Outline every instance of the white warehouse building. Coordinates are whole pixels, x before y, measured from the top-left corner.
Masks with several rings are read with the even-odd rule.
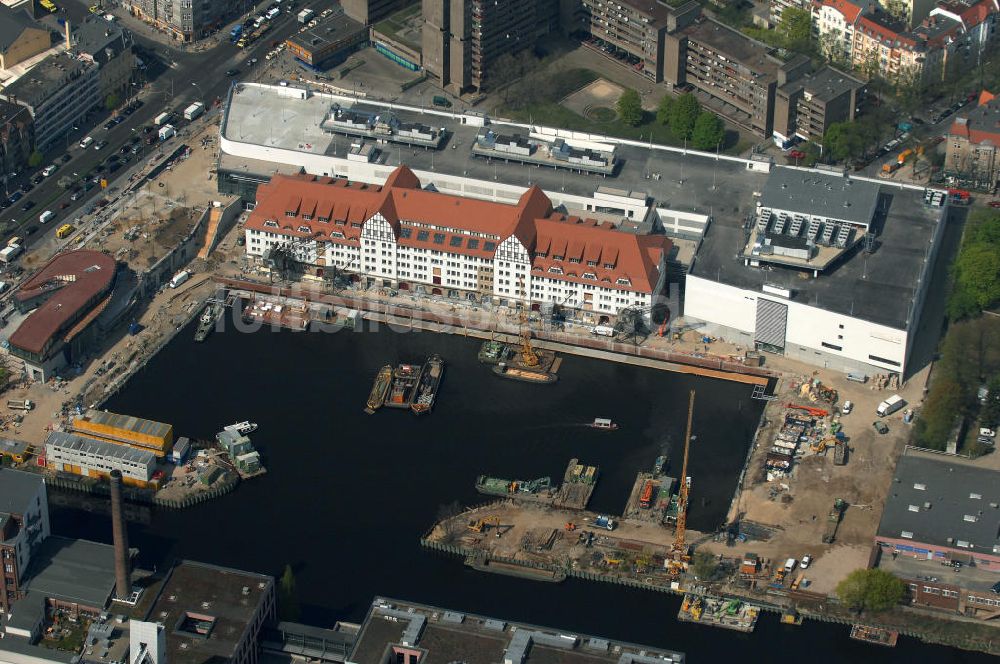
[[[774,168],[752,214],[744,218],[714,218],[685,279],[684,318],[703,322],[705,332],[745,346],[844,371],[905,374],[927,287],[948,213],[939,196],[932,200],[921,191],[855,180],[841,174],[826,174],[788,168]]]
[[[45,458],[47,467],[60,471],[88,477],[108,477],[112,470],[120,470],[125,484],[143,487],[150,481],[155,470],[156,457],[152,452],[137,449],[124,444],[109,443],[62,431],[52,431],[47,438],[45,446]]]
[[[423,189],[415,175],[405,166],[397,168],[382,186],[325,177],[277,175],[258,189],[257,204],[244,226],[247,255],[272,260],[276,249],[287,252],[298,262],[313,266],[317,277],[332,268],[356,275],[368,284],[479,301],[489,297],[502,304],[539,306],[547,301],[580,310],[585,317],[598,321],[614,316],[626,307],[648,308],[664,289],[666,259],[672,243],[663,235],[642,235],[618,229],[613,224],[555,213],[550,200],[537,186],[526,191],[514,205],[451,195]]]

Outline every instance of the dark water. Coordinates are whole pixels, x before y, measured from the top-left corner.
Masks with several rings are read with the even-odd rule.
[[[793,629],[765,616],[752,636],[676,623],[679,599],[580,580],[551,585],[472,572],[457,559],[421,549],[417,539],[434,521],[438,509],[456,499],[466,505],[484,500],[472,488],[478,473],[526,478],[548,475],[558,480],[571,456],[602,467],[591,508],[620,514],[637,471],[648,468],[658,454],[669,453],[675,472],[679,471],[689,389],[697,390],[690,474],[693,478],[690,527],[711,530],[723,520],[761,407],[743,385],[642,369],[570,356],[564,361],[557,386],[536,386],[498,379],[475,361],[479,341],[428,333],[298,334],[289,332],[219,333],[196,345],[189,326],[106,406],[112,410],[174,423],[176,434],[208,439],[224,425],[247,418],[261,424],[253,439],[270,471],[222,499],[182,512],[156,512],[150,525],[130,524],[130,542],[141,549],[141,564],[151,568],[178,556],[273,574],[292,563],[307,621],[319,624],[361,619],[373,596],[382,595],[686,651],[694,662],[776,654],[799,661],[978,661],[977,656],[905,640],[892,652],[848,640],[847,629],[813,622]],[[448,364],[435,413],[425,418],[385,409],[370,417],[361,412],[376,369],[388,361],[422,360],[430,352],[440,352]],[[54,528],[58,533],[110,540],[106,516],[59,508],[54,514]],[[600,432],[581,426],[595,417],[611,417],[623,427],[617,432]]]

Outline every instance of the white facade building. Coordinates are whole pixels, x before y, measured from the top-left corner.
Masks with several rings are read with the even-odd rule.
[[[666,257],[671,243],[663,236],[641,235],[617,230],[613,225],[555,213],[547,196],[535,186],[523,194],[516,205],[473,199],[424,190],[409,168],[402,167],[393,172],[382,187],[309,176],[277,176],[259,189],[257,206],[245,225],[247,255],[264,258],[270,249],[281,246],[289,250],[296,261],[315,267],[317,275],[330,266],[357,275],[369,284],[474,300],[491,297],[503,304],[523,303],[536,307],[549,302],[581,310],[599,317],[616,315],[623,307],[648,307],[664,287]]]
[[[813,31],[825,55],[837,62],[851,62],[855,23],[862,12],[862,7],[847,0],[814,0],[812,10],[812,21]]]
[[[126,484],[145,486],[150,480],[155,469],[156,456],[150,451],[141,450],[122,444],[108,443],[61,431],[52,431],[46,439],[46,462],[49,468],[84,476],[95,477],[104,477],[109,475],[112,470],[119,470]]]

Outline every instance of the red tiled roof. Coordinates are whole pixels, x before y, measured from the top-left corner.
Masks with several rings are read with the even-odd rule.
[[[861,14],[862,10],[860,6],[846,0],[822,0],[819,4],[833,8],[843,15],[846,22],[853,24]]]
[[[610,224],[555,213],[543,219],[534,220],[539,240],[533,250],[532,277],[546,277],[622,290],[649,292],[655,287],[659,276],[658,269],[659,263],[671,246],[670,240],[663,236],[637,235],[618,231]],[[584,278],[585,274],[592,274],[594,278]],[[549,271],[554,267],[562,273]],[[546,254],[545,246],[551,247]]]
[[[89,250],[77,250],[56,255],[16,291],[14,297],[22,302],[51,293],[45,301],[26,318],[10,338],[10,342],[13,346],[35,354],[41,354],[55,335],[64,331],[87,312],[82,310],[84,306],[106,291],[112,283],[116,272],[116,264],[113,258],[101,252]]]
[[[902,46],[907,46],[912,47],[918,44],[910,35],[901,33],[881,24],[875,20],[866,16],[861,16],[857,24],[859,29],[865,34],[890,42],[897,42]]]
[[[1000,145],[1000,101],[996,101],[991,93],[984,90],[980,96],[979,104],[966,115],[955,119],[949,129],[948,134],[952,136],[960,136],[966,138],[973,144],[980,144],[988,142],[994,145]]]
[[[563,279],[585,283],[595,283],[582,277],[583,272],[597,272],[597,284],[626,290],[649,291],[656,285],[658,262],[670,245],[667,238],[635,235],[614,230],[612,225],[552,213],[551,201],[536,185],[525,191],[515,205],[463,197],[420,189],[419,181],[409,168],[402,166],[394,171],[382,186],[304,175],[276,175],[258,190],[257,205],[244,226],[253,230],[357,246],[361,235],[361,224],[380,212],[392,225],[399,244],[492,259],[499,243],[514,234],[531,255],[538,252],[564,256],[565,261],[543,260],[536,270],[546,271],[552,264],[565,265]],[[493,236],[495,241],[463,233],[421,228],[412,224],[424,224]],[[293,207],[287,202],[301,200],[296,218],[285,216]],[[313,206],[318,215],[310,220],[301,218]],[[597,255],[598,269],[582,269]],[[321,211],[330,216],[328,221],[318,221]],[[627,279],[630,285],[616,283],[619,278]],[[569,263],[570,256],[580,259],[580,263]],[[400,232],[404,226],[410,231],[405,235]]]

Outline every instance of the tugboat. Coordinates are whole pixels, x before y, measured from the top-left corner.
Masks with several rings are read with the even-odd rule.
[[[496,365],[507,360],[511,354],[511,350],[508,345],[498,341],[492,340],[488,340],[483,342],[478,355],[478,362],[485,364]]]
[[[204,310],[199,320],[194,337],[196,342],[204,342],[213,330],[216,322],[223,314],[225,310],[224,305],[218,302],[210,302]]]
[[[399,364],[393,373],[393,378],[388,396],[383,404],[388,407],[405,409],[410,407],[416,393],[416,389],[421,379],[422,367],[414,364]]]
[[[433,407],[442,377],[443,377],[444,363],[441,357],[436,354],[430,357],[422,370],[419,384],[416,390],[416,396],[410,408],[414,414],[421,415],[430,411]]]
[[[379,371],[376,377],[367,402],[366,413],[372,414],[383,405],[389,389],[392,379],[392,369],[391,365],[385,365]]]
[[[586,425],[592,428],[604,430],[609,430],[613,431],[618,429],[620,427],[615,423],[612,420],[604,418],[595,418],[593,422]]]
[[[242,421],[225,427],[225,428],[234,430],[242,435],[247,435],[257,430],[258,426],[257,424],[249,421]]]

